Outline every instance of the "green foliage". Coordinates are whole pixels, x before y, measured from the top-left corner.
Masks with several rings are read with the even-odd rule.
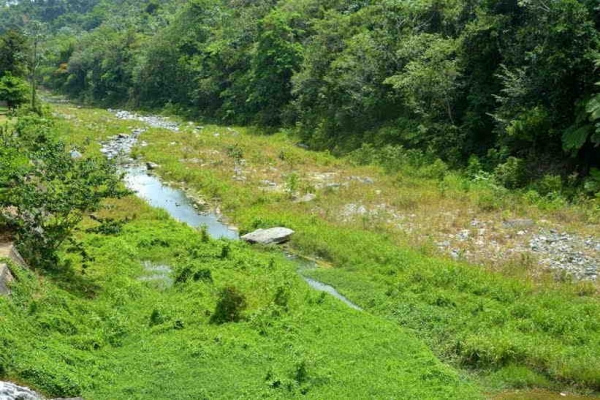
[[[428,119],[434,119],[442,118],[450,123],[454,123],[452,107],[459,84],[461,74],[456,57],[457,43],[453,40],[445,39],[437,35],[424,34],[411,37],[402,46],[398,52],[397,56],[405,65],[404,69],[401,74],[389,77],[385,82],[391,85],[397,90],[401,91],[408,107],[416,114],[422,115]]]
[[[26,82],[22,79],[12,75],[10,72],[6,72],[0,79],[0,101],[5,101],[7,104],[9,109],[13,109],[28,101],[29,87]]]
[[[4,132],[0,139],[4,148],[2,166],[8,166],[0,170],[0,180],[3,184],[0,190],[0,205],[9,211],[4,216],[17,230],[19,245],[25,257],[34,265],[41,266],[55,263],[57,251],[63,243],[72,239],[73,231],[86,215],[99,209],[104,198],[119,197],[126,193],[120,187],[120,181],[113,165],[102,159],[87,158],[79,160],[72,158],[64,144],[53,139],[43,121],[33,117],[23,117],[19,122],[16,132]]]
[[[232,322],[238,322],[242,317],[242,313],[247,306],[246,297],[235,287],[225,287],[220,291],[218,301],[215,309],[211,317],[211,323],[218,324],[222,324]]]
[[[488,171],[511,156],[540,167],[541,171],[526,171],[535,179],[553,171],[552,165],[568,165],[569,171],[586,174],[598,158],[598,129],[597,61],[600,39],[594,5],[583,0],[548,1],[513,1],[510,5],[462,0],[446,2],[421,1],[403,4],[391,2],[357,3],[302,1],[260,1],[231,4],[212,0],[195,0],[182,5],[172,0],[145,2],[86,1],[77,6],[25,2],[13,6],[0,19],[0,27],[14,24],[20,11],[49,24],[51,35],[42,46],[48,50],[42,69],[44,84],[78,99],[109,105],[134,105],[238,123],[294,127],[306,143],[317,149],[328,148],[336,154],[350,152],[369,142],[379,148],[399,145],[429,153],[454,167],[464,167],[471,155],[479,156]],[[9,49],[22,47],[16,34],[7,32]],[[497,150],[504,154],[499,161],[487,155]],[[562,163],[577,156],[577,163]]]
[[[584,185],[584,189],[589,193],[597,197],[600,192],[600,169],[593,168],[590,172],[590,176],[585,179]]]
[[[513,189],[521,187],[525,184],[526,174],[524,161],[515,157],[509,157],[506,162],[497,166],[494,172],[494,176],[500,184],[504,185],[506,188]]]
[[[243,151],[239,145],[240,144],[235,144],[235,145],[227,147],[227,152],[228,156],[232,158],[237,162],[239,163],[243,158]]]
[[[326,249],[331,261],[344,266],[333,270],[321,269],[307,272],[309,275],[334,286],[362,306],[379,315],[395,319],[399,324],[416,330],[439,355],[483,374],[492,374],[505,385],[526,386],[551,385],[550,380],[579,383],[596,389],[600,384],[600,377],[595,369],[598,342],[595,318],[580,318],[581,313],[594,316],[600,312],[598,301],[594,296],[581,296],[577,285],[555,286],[540,286],[527,280],[507,278],[486,271],[476,266],[433,259],[411,250],[399,249],[379,234],[325,225],[315,226],[314,222],[294,220],[296,224],[302,224],[303,234],[299,246],[305,248],[316,246]]]
[[[26,62],[27,43],[26,38],[19,32],[15,30],[9,30],[0,36],[0,77],[9,74],[18,77],[24,77],[26,69],[25,60]]]
[[[555,175],[545,175],[540,181],[535,184],[536,188],[539,193],[543,196],[550,195],[557,195],[561,193],[563,188],[562,177]]]

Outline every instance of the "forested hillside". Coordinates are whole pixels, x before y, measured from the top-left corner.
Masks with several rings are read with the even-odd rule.
[[[26,29],[34,18],[45,23],[43,85],[79,100],[109,106],[125,106],[160,109],[233,123],[291,128],[312,147],[343,153],[371,144],[377,147],[391,145],[420,150],[456,167],[470,166],[498,174],[507,187],[520,187],[544,178],[578,186],[600,162],[600,97],[599,93],[600,7],[595,0],[427,0],[405,1],[288,0],[98,1],[57,1],[5,3],[0,20],[0,30]]]

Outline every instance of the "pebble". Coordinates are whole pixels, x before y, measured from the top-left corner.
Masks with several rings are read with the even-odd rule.
[[[600,255],[598,251],[592,250],[600,244],[600,240],[591,238],[584,239],[577,235],[573,235],[565,233],[559,233],[554,228],[540,233],[533,236],[529,243],[529,247],[533,252],[538,254],[541,263],[552,269],[564,271],[568,273],[577,279],[596,279],[600,262]]]
[[[116,118],[123,120],[133,120],[143,122],[152,127],[157,128],[169,130],[175,132],[180,132],[179,124],[171,121],[166,118],[158,116],[153,115],[147,116],[143,116],[123,110],[115,110],[109,109],[108,112],[113,112]]]
[[[516,219],[512,220],[508,220],[503,222],[503,227],[506,228],[529,228],[534,226],[535,224],[533,220],[529,219]]]
[[[263,186],[272,187],[276,187],[277,185],[277,183],[269,180],[263,180],[259,183]]]
[[[314,201],[317,197],[316,195],[312,193],[309,193],[305,195],[296,200],[295,201],[295,202],[300,203],[306,203]]]

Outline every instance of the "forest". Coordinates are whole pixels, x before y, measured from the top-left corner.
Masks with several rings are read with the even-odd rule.
[[[441,159],[453,168],[477,168],[495,174],[509,187],[522,187],[543,179],[567,187],[580,186],[600,164],[599,34],[600,10],[595,0],[487,0],[349,1],[341,0],[239,1],[205,0],[183,1],[35,1],[5,2],[0,23],[5,49],[25,43],[21,36],[35,25],[44,39],[38,83],[89,104],[169,110],[174,113],[228,123],[290,129],[313,149],[326,149],[340,155],[362,148],[390,146],[419,151]],[[8,68],[14,75],[19,66],[7,58]],[[588,185],[595,190],[599,173]]]

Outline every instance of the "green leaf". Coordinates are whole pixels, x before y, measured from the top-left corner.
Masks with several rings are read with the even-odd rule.
[[[592,130],[592,125],[587,125],[579,126],[573,125],[573,126],[565,130],[562,137],[563,147],[566,151],[573,150],[579,150],[583,146]]]
[[[593,121],[600,119],[600,95],[597,95],[591,99],[588,103],[586,107],[586,111],[590,114],[590,120]]]

